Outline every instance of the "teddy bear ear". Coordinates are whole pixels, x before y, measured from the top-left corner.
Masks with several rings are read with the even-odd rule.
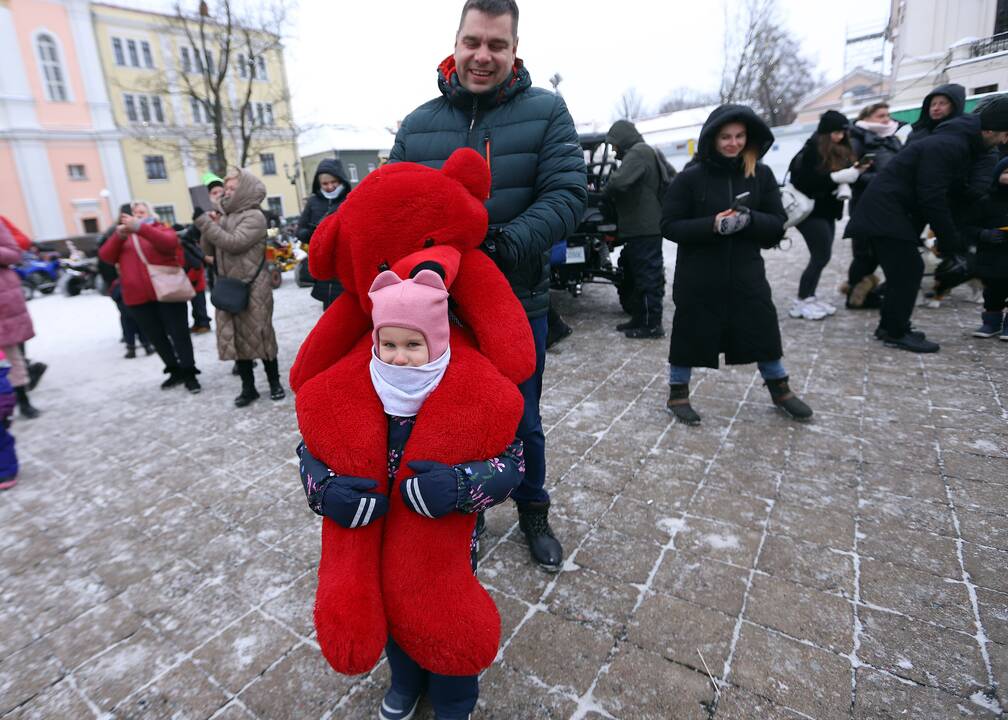
[[[436,289],[448,293],[441,276],[435,271],[430,269],[421,269],[413,278],[413,282],[418,285],[422,285]]]
[[[369,296],[384,288],[403,283],[401,278],[394,272],[390,270],[385,270],[379,274],[374,280],[369,290]]]
[[[309,247],[309,270],[313,277],[320,278],[333,278],[337,276],[337,243],[339,232],[339,213],[333,213],[324,219],[318,226],[310,238]]]
[[[489,197],[491,181],[490,171],[486,160],[477,152],[470,148],[461,148],[452,153],[442,167],[441,172],[462,184],[480,203]]]

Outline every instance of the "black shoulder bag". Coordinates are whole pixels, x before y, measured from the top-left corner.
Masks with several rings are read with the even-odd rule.
[[[216,281],[211,291],[210,301],[216,308],[232,314],[239,314],[247,308],[249,300],[251,286],[259,275],[265,263],[265,251],[264,256],[251,280],[246,282],[233,278],[225,277],[218,272]]]

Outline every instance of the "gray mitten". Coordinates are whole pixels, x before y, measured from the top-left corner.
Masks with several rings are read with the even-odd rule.
[[[721,235],[730,235],[738,232],[747,227],[751,219],[749,212],[740,212],[735,214],[724,217],[719,220],[716,228],[716,232]]]

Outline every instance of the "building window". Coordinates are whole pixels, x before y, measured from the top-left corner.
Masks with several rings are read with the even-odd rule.
[[[81,181],[87,179],[85,166],[82,164],[69,164],[67,167],[69,179],[76,181]]]
[[[188,47],[181,47],[180,50],[181,65],[184,72],[188,73],[192,73],[192,60],[190,55],[190,51]]]
[[[150,44],[146,41],[141,41],[141,49],[144,63],[147,68],[154,68],[154,65],[151,50]]]
[[[209,111],[202,101],[194,97],[190,97],[191,110],[194,124],[210,124],[211,121]]]
[[[127,117],[130,122],[137,122],[138,118],[134,96],[131,94],[124,94],[124,103]]]
[[[256,69],[254,72],[255,77],[260,80],[267,81],[268,77],[265,59],[261,54],[256,59]]]
[[[262,153],[260,157],[263,175],[276,175],[277,173],[274,153]]]
[[[274,126],[275,122],[273,112],[273,107],[271,103],[264,104],[265,116],[265,124],[269,126]]]
[[[347,170],[349,174],[351,183],[358,183],[358,173],[356,164],[350,162],[347,166]]]
[[[116,65],[122,66],[126,65],[122,42],[120,38],[112,38],[112,46]]]
[[[69,99],[58,48],[55,41],[49,34],[40,34],[37,39],[37,47],[48,100],[56,102],[65,102]]]
[[[140,63],[136,41],[132,40],[128,40],[126,41],[129,60],[129,64],[134,67],[139,67]]]
[[[279,196],[272,196],[267,198],[267,203],[269,211],[274,214],[279,218],[284,218],[283,209],[283,199]]]
[[[249,67],[244,53],[240,53],[237,57],[237,61],[239,73],[240,78],[247,79]]]
[[[367,165],[368,175],[376,169],[376,167],[374,163],[368,163]]]
[[[150,180],[167,180],[167,174],[163,155],[149,155],[144,157],[144,161],[147,179]]]
[[[1001,33],[1008,32],[1008,0],[998,0],[995,12],[995,19],[994,34],[996,35]]]
[[[220,175],[224,175],[226,171],[225,162],[223,158],[216,153],[208,153],[207,158],[207,166],[214,172]]]
[[[82,218],[83,233],[88,234],[94,234],[99,232],[98,220],[94,217]]]
[[[153,207],[154,213],[162,223],[171,226],[177,223],[174,206],[172,205],[159,205]]]
[[[976,95],[997,92],[999,87],[997,83],[987,85],[978,87],[973,89],[972,94]]]

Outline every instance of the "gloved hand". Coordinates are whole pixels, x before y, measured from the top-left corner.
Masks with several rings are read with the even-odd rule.
[[[315,513],[332,519],[344,528],[351,529],[365,526],[388,513],[388,499],[384,494],[369,492],[377,488],[377,482],[370,479],[337,475],[322,462],[313,457],[302,442],[296,449],[301,461],[299,467],[304,490],[310,507]]]
[[[1008,243],[1008,232],[997,228],[981,230],[978,236],[979,242],[989,245],[998,245]]]
[[[514,269],[517,262],[510,239],[502,228],[489,228],[481,247],[502,271],[506,273]]]
[[[400,491],[406,505],[415,512],[430,518],[439,518],[455,510],[458,505],[460,476],[455,467],[432,461],[411,461],[408,466],[416,475],[406,478],[400,485]]]
[[[192,216],[192,220],[195,221],[199,217],[205,213],[205,211],[202,207],[196,206]]]
[[[840,183],[834,193],[835,197],[840,201],[852,199],[852,192],[851,185],[847,183]]]
[[[850,184],[856,182],[860,176],[860,170],[856,167],[851,167],[841,170],[835,171],[830,173],[830,177],[833,182],[837,184]]]
[[[718,221],[715,227],[715,233],[722,235],[730,235],[738,232],[747,227],[751,220],[751,216],[749,212],[736,212],[738,213],[721,217]]]

